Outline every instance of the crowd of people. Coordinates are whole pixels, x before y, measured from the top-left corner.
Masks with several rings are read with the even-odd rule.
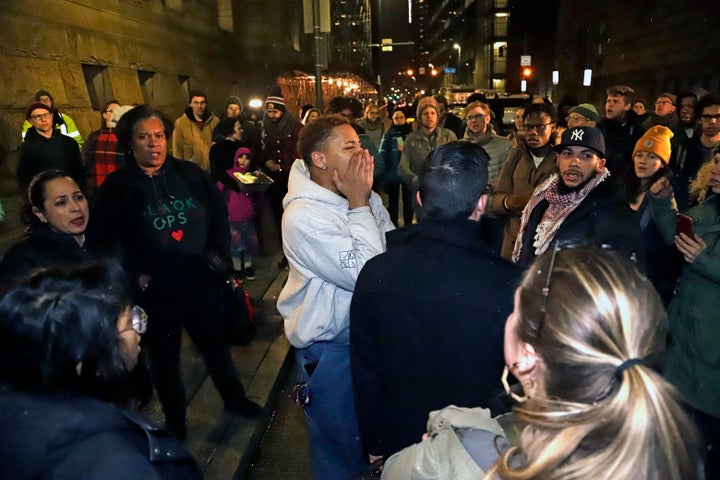
[[[720,98],[702,90],[658,95],[652,112],[628,85],[609,87],[604,108],[567,99],[557,106],[538,98],[517,110],[513,132],[507,137],[497,134],[495,113],[481,94],[470,98],[461,118],[450,112],[444,95],[417,98],[412,125],[403,110],[350,97],[334,97],[325,113],[309,104],[295,115],[278,89],[267,97],[259,124],[244,119],[242,100],[231,95],[220,118],[211,113],[205,92],[191,90],[185,112],[174,123],[148,105],[126,106],[112,99],[102,108],[100,129],[83,140],[71,118],[58,111],[49,92],[41,90],[27,109],[16,179],[29,202],[22,213],[28,236],[5,253],[0,268],[6,295],[0,303],[2,423],[17,434],[2,440],[3,455],[22,455],[22,432],[34,431],[27,459],[68,430],[88,433],[31,468],[66,472],[83,462],[99,473],[111,468],[110,451],[120,446],[139,473],[150,468],[163,478],[196,478],[198,467],[175,440],[187,436],[185,391],[180,370],[181,333],[184,328],[201,353],[226,408],[247,417],[260,417],[264,408],[248,399],[236,372],[224,332],[221,292],[229,278],[255,279],[254,257],[266,247],[260,216],[267,204],[284,252],[278,267],[290,271],[277,303],[301,375],[293,392],[307,419],[314,479],[351,478],[374,472],[388,479],[519,478],[720,478],[720,329],[715,318],[720,300]],[[136,415],[155,390],[163,409],[167,435]],[[148,456],[146,441],[173,452],[173,463]],[[239,179],[250,172],[268,180],[250,189]],[[13,414],[24,406],[44,412],[29,421]],[[105,451],[89,441],[95,437],[112,439]],[[78,409],[84,413],[73,425],[67,416]],[[21,477],[31,471],[5,470]],[[50,417],[57,423],[38,429]],[[78,453],[90,448],[92,460]]]

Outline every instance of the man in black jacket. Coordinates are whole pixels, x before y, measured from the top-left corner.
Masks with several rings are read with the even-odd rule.
[[[359,275],[355,288],[350,311],[350,332],[351,364],[362,443],[372,460],[389,455],[419,440],[424,432],[428,413],[451,404],[468,407],[483,405],[500,414],[504,407],[500,378],[503,370],[503,330],[506,317],[512,310],[513,292],[520,278],[520,269],[493,252],[482,240],[481,217],[485,208],[488,157],[482,148],[469,142],[455,142],[438,147],[428,158],[420,173],[418,199],[427,214],[421,222],[386,234],[389,251],[368,261]]]
[[[521,224],[512,259],[526,268],[536,256],[544,252],[555,240],[574,241],[599,245],[607,245],[635,257],[644,269],[644,254],[643,239],[636,213],[632,210],[612,179],[609,171],[605,166],[605,145],[602,133],[595,127],[573,127],[563,133],[561,143],[554,148],[558,151],[557,164],[559,173],[553,175],[535,189],[522,214]]]
[[[24,141],[20,147],[18,165],[16,173],[17,185],[24,194],[30,182],[35,175],[45,170],[55,169],[68,173],[85,192],[86,178],[86,171],[83,165],[80,150],[76,141],[53,128],[53,110],[45,104],[37,102],[30,105],[26,111],[26,117],[32,126],[28,130]]]

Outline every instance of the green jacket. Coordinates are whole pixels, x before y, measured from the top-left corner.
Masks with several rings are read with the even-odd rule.
[[[490,410],[479,408],[465,408],[450,406],[441,410],[431,412],[427,423],[428,435],[427,439],[406,448],[388,458],[385,464],[382,476],[382,480],[478,480],[494,464],[499,454],[495,444],[496,437],[506,438],[505,431],[498,421],[490,416]],[[477,438],[477,434],[481,434],[480,443],[465,441],[471,437]],[[472,454],[466,447],[472,442]]]
[[[398,168],[398,172],[403,181],[414,190],[417,190],[418,176],[425,159],[430,152],[437,147],[457,140],[455,133],[450,130],[439,127],[436,128],[432,135],[428,135],[422,127],[412,132],[406,137]]]
[[[677,293],[668,309],[671,339],[665,374],[668,380],[677,387],[684,400],[693,407],[720,419],[720,231],[718,195],[712,193],[703,203],[688,210],[686,214],[693,217],[693,231],[707,243],[707,248],[697,256],[693,263],[684,266]],[[674,211],[666,205],[664,227],[668,230],[675,228]]]

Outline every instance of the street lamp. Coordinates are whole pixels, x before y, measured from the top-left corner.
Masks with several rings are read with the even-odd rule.
[[[458,67],[459,67],[461,59],[461,45],[460,45],[457,43],[456,42],[453,46],[454,49],[458,50]]]

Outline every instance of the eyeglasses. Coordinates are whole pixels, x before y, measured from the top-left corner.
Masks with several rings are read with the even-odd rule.
[[[535,130],[538,132],[544,131],[547,127],[553,124],[553,122],[547,122],[549,123],[539,124],[530,124],[526,123],[524,124],[524,128],[526,131],[530,131]]]
[[[718,121],[720,121],[720,114],[711,115],[709,114],[702,114],[700,117],[702,121],[707,122],[709,122],[713,120]]]
[[[569,115],[566,117],[566,121],[574,121],[578,122],[583,121],[589,121],[589,119],[580,115],[575,114],[573,115]]]
[[[122,333],[126,331],[133,330],[140,335],[142,335],[146,332],[147,328],[148,315],[143,308],[137,305],[133,305],[131,310],[132,318],[132,327],[119,332]]]
[[[469,121],[474,121],[479,120],[484,118],[486,116],[483,114],[478,114],[474,115],[470,115],[465,118]]]
[[[31,115],[31,117],[30,118],[36,121],[41,120],[43,120],[47,118],[52,117],[53,114],[49,112],[48,112],[41,114]]]
[[[659,100],[655,102],[655,105],[672,104],[672,102],[668,100]]]

